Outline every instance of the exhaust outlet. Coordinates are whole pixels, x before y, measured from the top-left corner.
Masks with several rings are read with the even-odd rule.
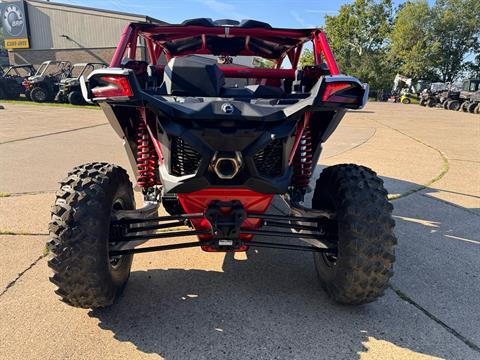
[[[224,156],[217,153],[215,155],[212,162],[214,171],[217,176],[221,179],[232,179],[237,175],[241,168],[243,164],[242,158],[240,152],[235,152],[235,156]]]

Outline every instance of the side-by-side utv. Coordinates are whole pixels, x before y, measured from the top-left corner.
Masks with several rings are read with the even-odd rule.
[[[361,304],[373,301],[383,294],[392,275],[396,240],[393,230],[392,208],[382,181],[373,170],[360,165],[344,164],[327,167],[316,180],[311,177],[321,157],[322,148],[347,111],[363,108],[368,97],[368,86],[357,79],[340,73],[323,31],[319,29],[282,29],[254,20],[244,21],[195,19],[176,25],[133,23],[125,28],[109,68],[92,71],[86,80],[81,78],[82,91],[86,100],[100,105],[114,130],[123,141],[135,175],[135,186],[143,192],[144,206],[136,208],[132,184],[125,170],[116,165],[103,162],[86,163],[73,168],[61,182],[52,211],[49,242],[51,278],[61,299],[72,306],[93,308],[111,305],[127,283],[134,254],[197,247],[207,252],[248,252],[252,249],[272,248],[313,253],[319,281],[331,298],[343,304]],[[242,67],[202,61],[192,55],[211,55],[223,58],[242,56],[263,58],[272,62],[272,68]],[[300,54],[305,43],[312,43],[315,65],[299,67]],[[288,205],[289,213],[273,214],[268,210],[275,195]],[[148,62],[137,61],[139,37],[146,46]],[[226,79],[249,79],[244,85],[227,86]],[[313,193],[312,207],[305,207],[304,197],[311,189]],[[170,215],[158,216],[162,204]],[[195,235],[197,240],[172,240]],[[156,239],[158,244],[148,246],[151,239]],[[284,273],[291,271],[285,263]]]
[[[35,68],[30,64],[23,64],[19,65],[16,65],[5,67],[0,75],[0,99],[16,99],[26,92],[22,85],[24,80],[29,77],[35,74]]]
[[[59,90],[55,97],[55,101],[63,103],[69,103],[73,105],[82,105],[86,104],[86,102],[82,95],[80,85],[80,78],[83,76],[87,76],[94,70],[103,68],[107,67],[107,64],[101,63],[79,63],[73,65],[71,71],[68,76],[60,80],[59,86]]]
[[[23,83],[27,96],[34,102],[48,102],[53,100],[59,89],[59,85],[61,80],[69,76],[72,66],[70,62],[66,61],[45,61],[40,66],[34,75],[26,79]]]

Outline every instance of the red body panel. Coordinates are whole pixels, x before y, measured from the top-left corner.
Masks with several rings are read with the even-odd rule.
[[[210,188],[187,194],[178,194],[178,198],[183,208],[186,213],[204,213],[210,203],[214,200],[225,201],[240,200],[247,213],[264,213],[268,208],[273,198],[273,195],[259,193],[246,189],[214,188]],[[207,230],[211,229],[211,225],[207,219],[191,219],[192,225],[198,230]],[[242,229],[257,229],[260,225],[260,219],[246,219],[242,225]],[[254,235],[241,235],[241,239],[246,241],[250,240]],[[201,235],[198,237],[202,240],[208,239],[211,235]],[[206,251],[212,251],[207,247],[201,247]],[[241,251],[247,250],[247,247],[239,249]]]

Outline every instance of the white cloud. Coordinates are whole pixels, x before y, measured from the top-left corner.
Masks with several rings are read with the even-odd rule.
[[[303,27],[308,28],[313,28],[317,26],[311,24],[311,23],[306,22],[298,13],[292,10],[292,11],[289,12],[294,19],[296,21]]]

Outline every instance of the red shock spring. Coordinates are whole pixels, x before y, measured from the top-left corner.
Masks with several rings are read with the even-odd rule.
[[[312,174],[312,141],[310,129],[308,125],[307,125],[304,130],[298,146],[296,152],[293,163],[294,169],[294,173],[293,178],[292,185],[297,188],[303,189],[305,190],[308,186],[310,178]]]
[[[138,127],[136,140],[137,144],[137,163],[138,173],[137,184],[144,188],[148,188],[157,184],[155,171],[158,165],[158,158],[149,136],[145,123],[141,121]]]

